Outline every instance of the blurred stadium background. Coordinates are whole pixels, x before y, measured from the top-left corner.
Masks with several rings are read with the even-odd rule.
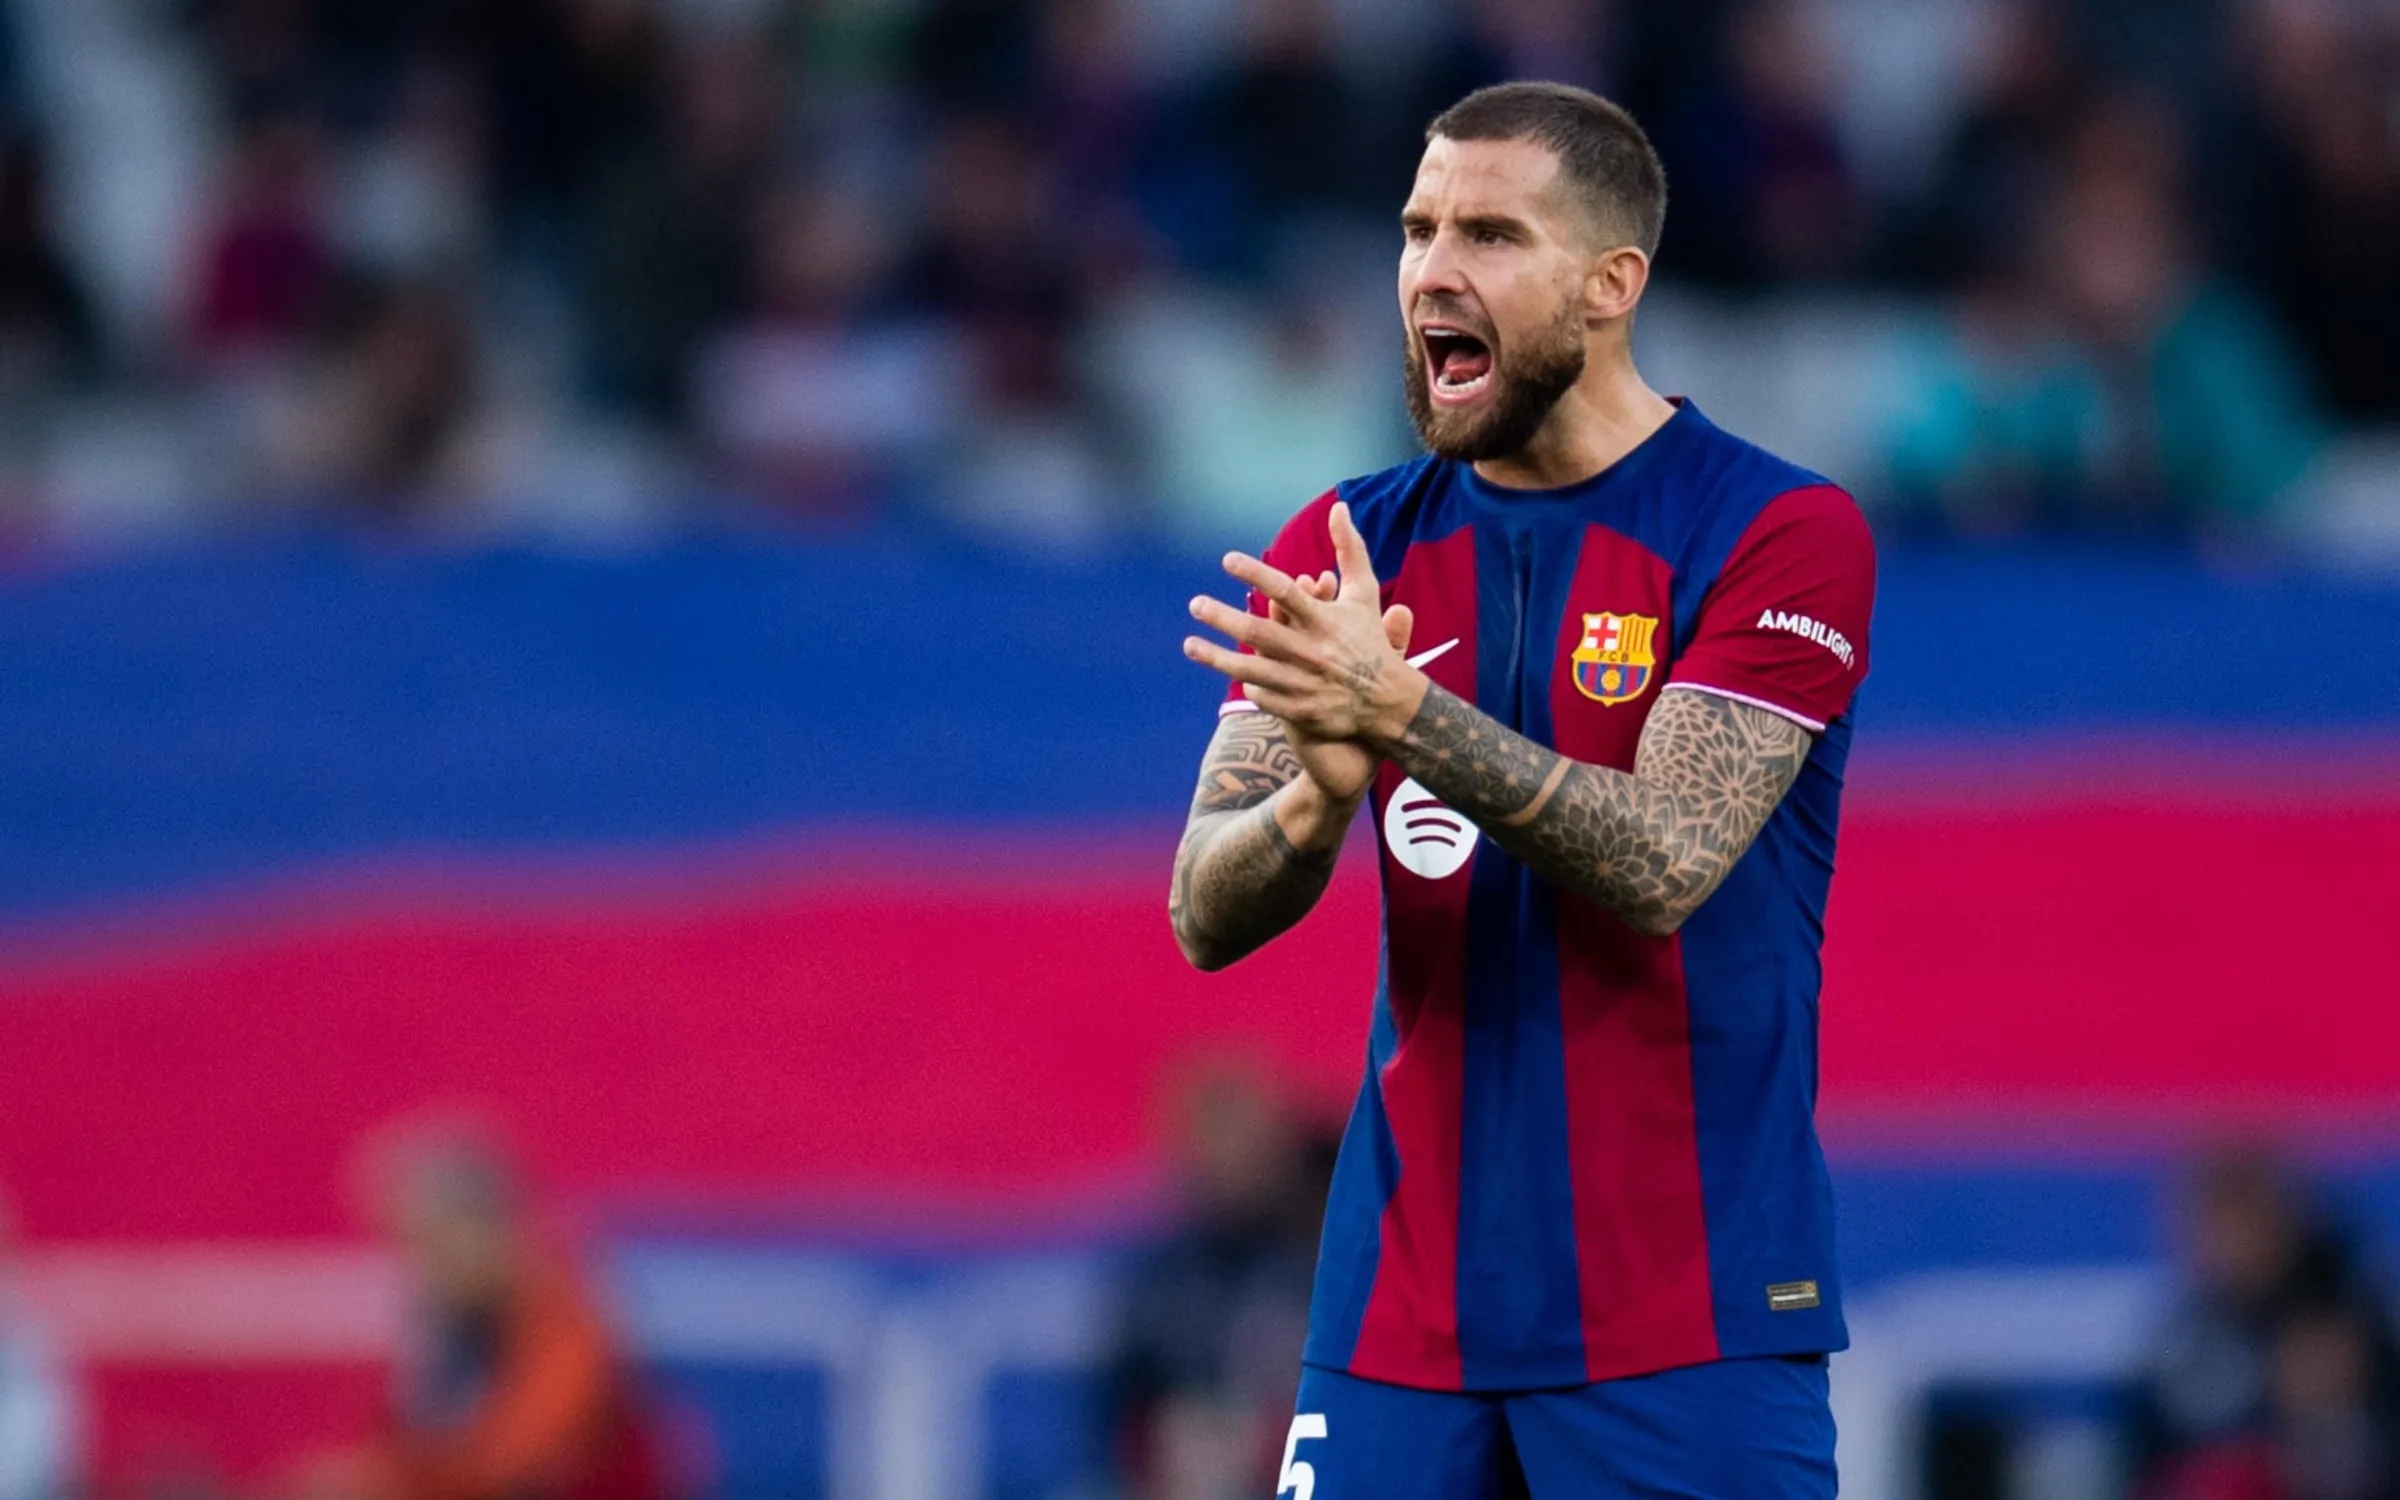
[[[566,1500],[589,1486],[396,1483],[322,1455],[392,1437],[427,1389],[426,1242],[379,1232],[410,1192],[362,1166],[393,1128],[457,1139],[440,1203],[557,1254],[601,1307],[661,1492],[737,1500],[1266,1495],[1284,1426],[1326,1140],[1355,1086],[1371,972],[1373,885],[1357,862],[1299,934],[1220,979],[1185,972],[1162,921],[1168,854],[1215,693],[1177,654],[1182,600],[1329,481],[1402,455],[1389,228],[1428,115],[1479,82],[1556,76],[1616,94],[1658,135],[1676,197],[1639,348],[1655,382],[1856,489],[1882,530],[1886,579],[1829,944],[1824,1092],[1859,1348],[1836,1361],[1846,1492],[1863,1500],[2383,1500],[2400,1493],[2400,1375],[2391,1314],[2400,1178],[2400,5],[2355,0],[7,0],[0,38],[0,1198],[0,1500]]]

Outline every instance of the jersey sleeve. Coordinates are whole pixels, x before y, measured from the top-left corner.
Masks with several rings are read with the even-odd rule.
[[[1294,578],[1338,569],[1330,534],[1330,510],[1339,498],[1338,491],[1329,491],[1315,499],[1286,523],[1261,556],[1263,561]],[[1244,694],[1242,683],[1229,682],[1226,697],[1219,710],[1220,715],[1256,710]],[[1264,617],[1270,609],[1264,596],[1252,589],[1246,602],[1251,613]]]
[[[1819,733],[1847,709],[1868,668],[1868,638],[1877,566],[1871,533],[1851,496],[1827,484],[1788,492],[1767,504],[1738,542],[1704,599],[1693,638],[1676,663],[1664,690],[1708,691],[1775,712]]]

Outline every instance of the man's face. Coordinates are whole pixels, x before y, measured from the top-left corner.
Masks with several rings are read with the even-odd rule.
[[[1407,405],[1421,441],[1435,455],[1468,463],[1504,458],[1524,450],[1583,371],[1586,353],[1582,290],[1591,259],[1588,232],[1563,198],[1554,154],[1529,141],[1456,141],[1438,137],[1429,143],[1402,217],[1404,240],[1398,279],[1399,302],[1407,328],[1405,371]]]

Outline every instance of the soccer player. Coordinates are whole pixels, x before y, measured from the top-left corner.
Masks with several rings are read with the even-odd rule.
[[[1182,950],[1203,970],[1234,963],[1302,918],[1323,891],[1353,815],[1368,804],[1379,838],[1385,930],[1367,1065],[1333,1182],[1282,1489],[1302,1500],[1829,1496],[1836,1492],[1826,1353],[1844,1347],[1828,1179],[1813,1128],[1820,954],[1853,692],[1865,673],[1875,560],[1867,527],[1844,491],[1713,426],[1693,404],[1661,398],[1635,372],[1628,336],[1660,235],[1666,186],[1653,147],[1622,109],[1571,87],[1514,83],[1473,94],[1435,120],[1403,215],[1398,282],[1408,405],[1427,456],[1329,491],[1292,519],[1262,557],[1228,556],[1250,609],[1195,599],[1193,616],[1235,644],[1191,636],[1185,654],[1232,679],[1176,860],[1170,914]]]

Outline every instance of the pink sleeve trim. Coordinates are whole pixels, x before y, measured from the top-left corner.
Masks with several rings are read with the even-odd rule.
[[[1749,695],[1701,683],[1681,680],[1664,684],[1660,691],[1681,690],[1705,692],[1764,710],[1785,718],[1817,734],[1825,732],[1827,725],[1781,705]]]
[[[1260,711],[1256,704],[1245,698],[1230,699],[1218,707],[1218,717],[1223,718],[1237,713],[1254,712]]]

